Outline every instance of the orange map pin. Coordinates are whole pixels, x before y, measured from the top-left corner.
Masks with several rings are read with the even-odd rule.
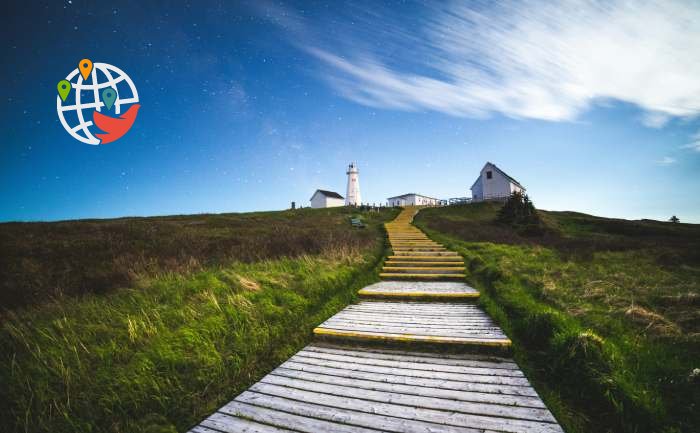
[[[79,62],[79,69],[84,80],[88,80],[87,79],[92,71],[93,67],[93,64],[91,60],[87,59],[84,59]]]

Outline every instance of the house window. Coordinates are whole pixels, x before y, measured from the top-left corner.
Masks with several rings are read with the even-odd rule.
[[[486,174],[487,179],[492,179],[492,171],[487,171]]]

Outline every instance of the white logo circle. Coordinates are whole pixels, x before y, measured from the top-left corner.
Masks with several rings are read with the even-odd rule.
[[[64,128],[72,137],[86,144],[99,145],[100,141],[90,130],[93,125],[92,119],[91,111],[88,116],[83,115],[84,110],[94,110],[100,112],[105,105],[100,98],[101,90],[112,87],[116,90],[117,96],[113,106],[115,114],[120,115],[123,106],[139,103],[138,92],[131,78],[119,68],[105,63],[94,63],[89,77],[85,82],[77,67],[65,79],[70,82],[73,89],[65,102],[57,95],[57,111],[59,119]],[[75,118],[67,119],[65,118],[75,112]]]

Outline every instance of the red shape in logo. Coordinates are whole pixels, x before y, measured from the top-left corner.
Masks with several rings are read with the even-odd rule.
[[[106,144],[117,140],[127,133],[134,123],[141,104],[134,104],[124,114],[117,118],[110,117],[95,111],[93,113],[93,123],[101,130],[107,132],[104,134],[94,134],[101,140],[100,144]]]

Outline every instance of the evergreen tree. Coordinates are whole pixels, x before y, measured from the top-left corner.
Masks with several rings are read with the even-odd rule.
[[[533,204],[528,195],[524,195],[520,192],[516,191],[511,194],[499,212],[497,220],[500,222],[515,225],[530,225],[539,223],[539,217]]]

